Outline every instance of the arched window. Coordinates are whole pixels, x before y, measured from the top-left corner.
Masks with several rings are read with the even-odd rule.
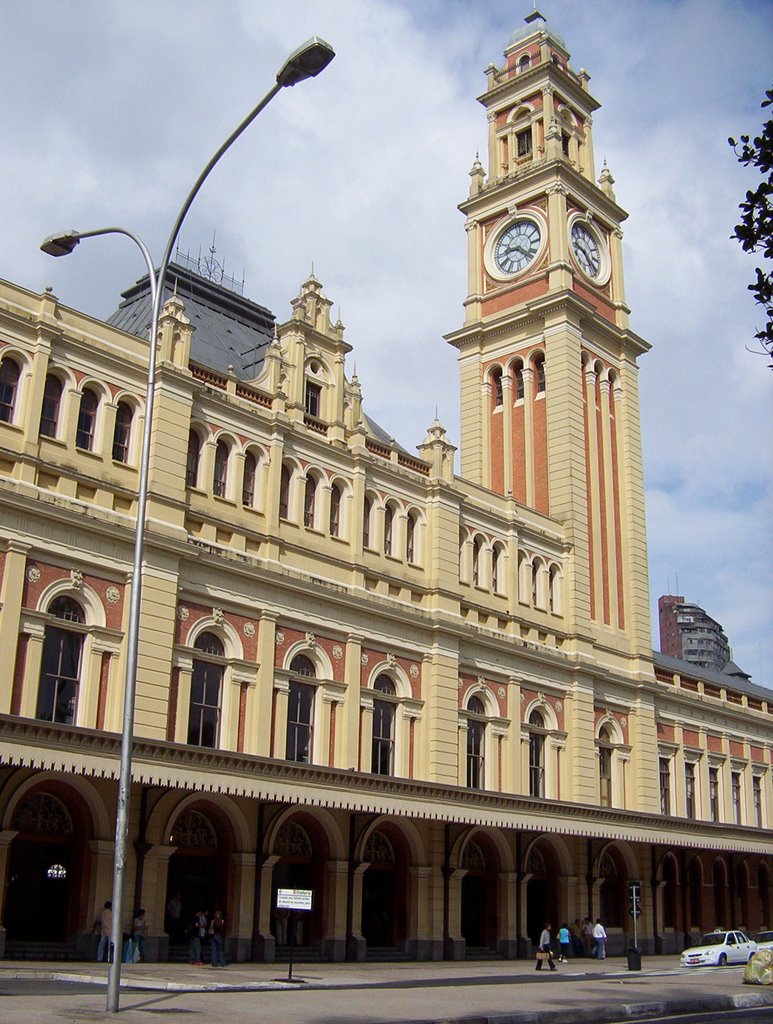
[[[41,720],[70,725],[75,722],[83,641],[83,633],[52,624],[46,626],[44,640],[37,702],[36,717]],[[48,614],[65,623],[85,625],[85,615],[81,606],[73,598],[61,596],[54,599],[49,606]]]
[[[91,388],[85,388],[82,393],[79,410],[76,433],[76,447],[88,451],[92,451],[94,445],[99,398]]]
[[[532,562],[531,571],[531,579],[532,583],[531,594],[531,602],[533,607],[538,607],[539,589],[539,562],[536,560]]]
[[[341,534],[341,510],[342,492],[339,484],[335,483],[331,485],[330,500],[329,532],[332,537],[339,537]]]
[[[536,382],[536,394],[544,393],[546,384],[544,357],[540,355],[534,358],[533,365]]]
[[[129,450],[133,415],[132,410],[128,403],[121,401],[117,404],[113,441],[112,457],[115,462],[127,463],[129,458]]]
[[[216,446],[215,453],[213,479],[213,494],[218,497],[225,498],[227,493],[227,483],[229,454],[229,448],[225,441],[219,440]]]
[[[310,763],[312,758],[313,723],[315,696],[315,687],[291,676],[298,676],[304,678],[314,678],[316,673],[313,664],[309,658],[304,655],[295,655],[290,666],[291,677],[289,682],[286,745],[286,759],[302,763]]]
[[[62,384],[58,377],[52,374],[47,374],[45,382],[39,431],[41,435],[54,438],[57,434],[62,392]]]
[[[530,55],[526,53],[519,58],[518,63],[518,68],[520,72],[524,72],[529,68],[531,61]]]
[[[545,770],[544,765],[545,743],[545,722],[541,713],[535,709],[530,714],[528,723],[531,728],[529,735],[529,792],[531,796],[540,797],[545,797]]]
[[[373,701],[373,718],[371,772],[380,775],[392,775],[394,766],[394,733],[396,706],[395,702],[396,692],[394,682],[385,674],[379,674],[373,685],[373,689],[383,696]]]
[[[0,365],[0,422],[11,423],[13,420],[20,373],[19,365],[12,358],[5,358]]]
[[[244,507],[250,508],[254,507],[256,491],[257,465],[257,459],[253,451],[248,451],[245,456],[243,467],[242,496],[242,503]]]
[[[307,379],[305,386],[305,410],[306,414],[315,418],[320,418],[321,414],[321,405],[322,387],[317,383]]]
[[[186,486],[190,488],[194,488],[198,486],[198,479],[200,452],[200,440],[198,434],[193,430],[189,431],[187,454],[186,459]]]
[[[279,518],[285,520],[289,519],[290,486],[291,480],[291,476],[289,467],[283,463],[281,473],[279,499]]]
[[[562,610],[561,599],[561,576],[559,567],[554,562],[550,567],[549,571],[548,584],[549,589],[548,594],[548,600],[549,610],[555,614],[560,614]]]
[[[480,555],[482,543],[480,537],[476,536],[473,540],[472,551],[472,582],[474,586],[480,585]]]
[[[599,732],[598,741],[599,771],[600,803],[601,807],[612,807],[612,756],[613,752],[611,735],[607,727],[602,727]]]
[[[384,515],[384,553],[387,555],[392,555],[394,518],[394,509],[392,505],[386,505]]]
[[[363,548],[370,548],[371,532],[371,524],[372,502],[371,498],[366,495],[363,502]]]
[[[501,556],[501,548],[495,544],[492,549],[491,562],[491,584],[493,593],[499,593],[500,587],[500,573],[499,568]]]
[[[304,526],[311,528],[315,527],[317,479],[313,476],[309,474],[306,478],[304,496]]]
[[[191,686],[187,743],[192,745],[212,748],[217,747],[220,716],[221,695],[224,667],[220,661],[210,659],[224,659],[224,648],[217,636],[210,632],[203,632],[193,644],[198,656],[194,657]]]
[[[523,400],[525,392],[524,387],[523,365],[519,362],[515,366],[513,371],[515,387],[514,391],[515,395],[515,401]]]
[[[502,373],[501,369],[495,369],[491,375],[491,379],[493,403],[495,408],[503,406],[503,396]]]
[[[467,722],[467,773],[467,787],[479,789],[484,787],[485,777],[485,707],[480,697],[472,695],[467,704],[467,709],[469,716]]]
[[[409,512],[406,519],[406,561],[410,564],[414,564],[416,559],[416,514],[413,512]]]

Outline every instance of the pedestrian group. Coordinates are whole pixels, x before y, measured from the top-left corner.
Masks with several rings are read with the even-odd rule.
[[[558,963],[567,963],[570,957],[577,958],[584,956],[604,960],[606,956],[607,933],[599,917],[594,925],[590,917],[586,917],[581,923],[579,918],[575,920],[571,930],[566,922],[561,926],[558,933],[559,956]],[[536,970],[541,971],[546,962],[551,972],[557,969],[553,958],[552,941],[552,923],[547,921],[539,937],[536,953]]]

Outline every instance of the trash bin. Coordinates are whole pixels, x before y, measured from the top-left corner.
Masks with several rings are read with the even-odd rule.
[[[631,946],[627,951],[627,965],[629,971],[641,971],[641,953],[639,949]]]

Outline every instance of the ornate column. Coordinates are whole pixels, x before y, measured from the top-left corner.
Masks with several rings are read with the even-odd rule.
[[[534,432],[534,375],[531,365],[523,364],[522,375],[524,387],[524,445],[526,488],[526,505],[533,509],[535,500],[535,471]]]
[[[175,846],[153,845],[146,849],[144,857],[143,882],[140,904],[147,909],[148,930],[146,938],[147,959],[151,961],[162,961],[168,959],[168,936],[164,929],[164,918],[167,899],[168,867],[169,860],[176,850]],[[124,924],[130,924],[128,920]]]
[[[324,955],[336,962],[346,961],[347,945],[347,890],[348,862],[344,860],[328,860],[327,865],[327,931],[324,942]]]
[[[518,926],[516,910],[517,906],[516,894],[518,882],[517,872],[511,871],[500,871],[499,876],[499,909],[500,931],[497,937],[497,951],[507,959],[515,959],[518,955]]]
[[[20,624],[23,632],[29,636],[25,662],[23,683],[21,690],[20,712],[21,717],[36,718],[38,687],[40,678],[45,630],[44,623],[39,620],[27,619]]]
[[[193,659],[192,654],[186,652],[176,654],[175,663],[178,673],[176,712],[172,740],[178,742],[186,742],[187,738],[190,709],[191,689],[193,666]]]
[[[234,871],[232,908],[226,943],[230,957],[237,962],[246,962],[251,959],[252,921],[254,895],[256,854],[250,852],[238,851],[233,854]]]

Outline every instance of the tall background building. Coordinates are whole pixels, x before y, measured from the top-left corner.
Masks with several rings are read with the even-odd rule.
[[[660,644],[660,652],[716,672],[724,672],[729,665],[732,671],[740,671],[731,661],[731,651],[728,639],[721,625],[697,604],[686,603],[683,596],[663,595],[658,600]]]
[[[135,727],[128,903],[147,908],[150,956],[179,956],[180,936],[164,910],[179,893],[184,919],[202,905],[226,911],[229,956],[241,960],[286,956],[288,936],[275,902],[278,887],[309,888],[315,895],[297,942],[319,957],[528,955],[545,921],[602,916],[615,953],[629,942],[628,884],[643,886],[639,936],[645,951],[674,951],[719,922],[752,930],[770,922],[773,707],[770,691],[651,651],[637,362],[650,346],[631,329],[624,291],[620,208],[609,167],[596,167],[589,74],[572,67],[565,40],[534,11],[508,41],[502,66],[489,66],[483,96],[489,151],[473,165],[463,203],[468,271],[463,323],[447,336],[460,366],[460,476],[454,473],[455,446],[436,418],[414,455],[393,442],[364,411],[364,384],[346,366],[354,345],[315,275],[303,281],[285,320],[184,260],[176,264],[161,318]],[[55,295],[0,282],[0,644],[0,875],[4,950],[19,957],[42,941],[60,956],[89,952],[93,921],[109,892],[147,340],[148,281],[139,281],[106,323],[70,308]]]

